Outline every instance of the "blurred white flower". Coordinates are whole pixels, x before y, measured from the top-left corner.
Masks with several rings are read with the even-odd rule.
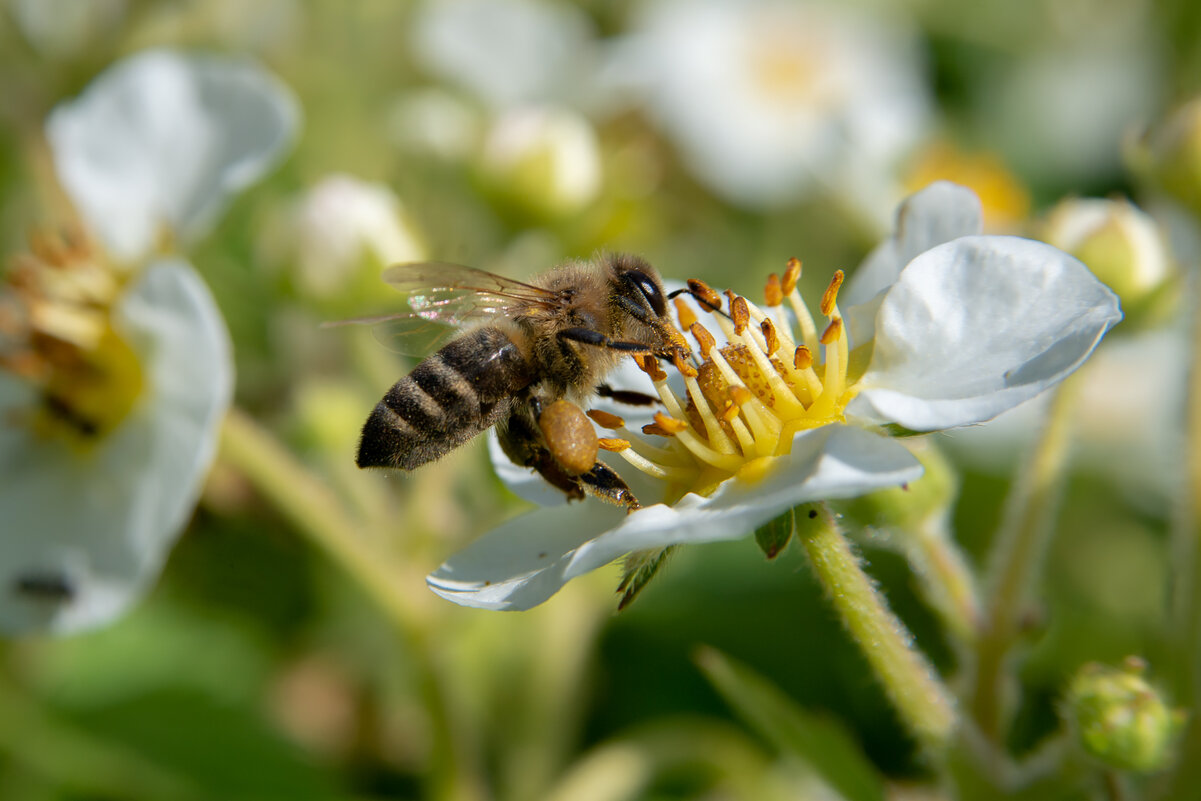
[[[890,188],[890,165],[914,143],[925,123],[929,104],[915,38],[901,22],[871,21],[835,4],[773,0],[664,0],[644,3],[627,40],[613,52],[608,71],[610,79],[637,92],[647,113],[677,145],[689,169],[717,194],[736,203],[759,206],[788,202],[817,191],[844,193],[869,204],[880,202],[869,196],[881,185]]]
[[[539,216],[553,217],[572,214],[594,200],[600,192],[602,175],[600,151],[596,135],[590,123],[577,113],[565,109],[539,106],[518,108],[502,113],[487,133],[481,157],[481,170],[484,177],[498,193]]]
[[[232,362],[227,330],[209,292],[195,270],[179,257],[148,256],[163,225],[175,240],[200,234],[234,192],[262,173],[294,134],[297,118],[290,94],[257,68],[215,59],[157,51],[131,57],[98,78],[78,99],[57,106],[47,122],[47,133],[64,188],[77,206],[84,225],[113,249],[107,254],[82,235],[34,239],[31,255],[17,259],[0,293],[0,519],[0,630],[70,632],[101,625],[125,611],[151,584],[194,506],[215,451],[220,424],[232,397]]]
[[[399,147],[422,154],[430,154],[446,160],[464,159],[475,150],[482,136],[480,115],[477,110],[460,98],[446,91],[432,88],[407,92],[396,101],[388,114],[388,129],[391,140]]]
[[[298,109],[290,90],[272,76],[248,62],[153,49],[127,58],[100,75],[76,100],[59,105],[49,116],[46,128],[59,178],[79,211],[112,256],[122,263],[137,261],[158,245],[165,228],[186,243],[206,234],[231,197],[264,175],[290,144],[298,125]]]
[[[346,174],[334,174],[324,178],[309,190],[298,204],[293,223],[295,250],[298,267],[298,280],[303,290],[317,296],[324,296],[334,292],[346,282],[366,263],[373,263],[376,268],[394,262],[421,260],[426,257],[425,247],[393,191],[382,183],[366,182]]]
[[[113,35],[124,20],[127,0],[92,0],[86,3],[75,0],[8,0],[12,20],[28,42],[44,55],[54,57],[65,57]]]
[[[728,316],[712,315],[724,335],[720,341],[706,330],[687,306],[676,305],[682,327],[693,333],[703,359],[698,369],[678,360],[684,390],[674,388],[652,359],[643,362],[654,386],[630,388],[654,391],[665,407],[642,433],[664,438],[654,443],[632,431],[623,420],[596,414],[593,419],[616,434],[600,444],[658,482],[656,503],[631,512],[595,505],[587,515],[562,506],[543,510],[499,527],[450,559],[427,579],[434,592],[459,604],[497,609],[524,609],[544,601],[570,579],[636,551],[741,537],[799,503],[852,496],[918,479],[922,468],[905,447],[879,434],[878,425],[922,433],[973,424],[992,418],[1055,385],[1080,366],[1109,328],[1121,318],[1117,298],[1077,260],[1043,243],[1005,236],[964,236],[939,244],[939,232],[952,232],[979,214],[979,203],[964,189],[942,185],[906,204],[907,224],[892,249],[903,259],[889,284],[844,318],[837,304],[841,274],[837,274],[818,305],[828,324],[819,329],[796,289],[799,261],[768,282],[766,311],[728,292]],[[931,247],[910,257],[904,248],[925,238]],[[712,303],[721,297],[696,283],[693,290]],[[952,219],[914,219],[942,211]]]
[[[584,12],[568,4],[539,0],[429,0],[422,5],[412,28],[411,46],[419,63],[435,76],[468,90],[496,110],[523,103],[578,101],[579,88],[589,76],[593,38],[592,24]]]

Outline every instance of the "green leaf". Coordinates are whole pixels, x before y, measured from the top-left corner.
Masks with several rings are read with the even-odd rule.
[[[626,556],[623,566],[623,577],[616,591],[623,595],[618,605],[619,611],[626,608],[659,571],[678,546],[670,546],[665,549],[637,551]]]
[[[836,722],[800,708],[778,688],[748,667],[711,648],[706,647],[697,652],[696,661],[710,682],[746,723],[782,752],[802,760],[847,801],[884,801],[884,791],[882,779],[844,728]]]
[[[769,560],[779,555],[790,541],[793,533],[793,510],[789,510],[755,530],[755,536],[756,542]]]

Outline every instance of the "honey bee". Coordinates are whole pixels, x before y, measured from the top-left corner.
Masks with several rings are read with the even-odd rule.
[[[656,402],[649,396],[611,390],[603,381],[624,355],[647,355],[678,359],[689,350],[667,313],[666,294],[656,269],[638,256],[610,254],[592,261],[563,263],[526,283],[471,268],[440,263],[401,264],[386,269],[383,280],[408,295],[410,311],[384,318],[419,336],[436,326],[468,327],[394,384],[377,405],[363,427],[357,455],[358,467],[412,470],[438,458],[496,425],[500,447],[513,462],[533,469],[571,499],[583,499],[585,492],[632,509],[638,507],[637,499],[616,472],[597,460],[598,442],[594,429],[578,405],[599,391],[625,402]]]

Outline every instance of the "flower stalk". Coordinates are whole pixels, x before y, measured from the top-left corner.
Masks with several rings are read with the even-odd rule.
[[[906,556],[920,582],[922,590],[937,613],[952,634],[962,643],[973,643],[978,634],[982,613],[976,580],[961,549],[956,544],[947,530],[945,521],[931,517],[923,522],[907,537]]]
[[[956,711],[952,696],[924,655],[915,648],[912,636],[887,605],[882,595],[864,571],[826,504],[806,504],[797,508],[794,515],[798,539],[804,548],[815,573],[852,637],[862,650],[906,727],[929,754],[938,755],[947,748],[956,726]]]
[[[1011,646],[1020,634],[1022,617],[1030,586],[1038,577],[1060,503],[1066,464],[1069,457],[1072,426],[1080,380],[1072,375],[1055,391],[1042,434],[1028,462],[1021,469],[1009,498],[1004,518],[996,537],[990,569],[985,614],[981,622],[971,677],[969,705],[972,717],[985,735],[994,742],[1000,741],[1004,725],[1005,665]]]

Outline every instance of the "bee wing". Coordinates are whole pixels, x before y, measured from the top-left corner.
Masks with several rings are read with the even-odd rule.
[[[383,280],[408,296],[405,302],[409,310],[391,314],[347,320],[332,324],[371,324],[375,338],[391,350],[411,355],[423,355],[430,352],[462,326],[485,323],[490,319],[509,319],[535,308],[552,308],[562,303],[559,295],[543,288],[466,266],[440,262],[416,262],[393,265],[383,272]]]

